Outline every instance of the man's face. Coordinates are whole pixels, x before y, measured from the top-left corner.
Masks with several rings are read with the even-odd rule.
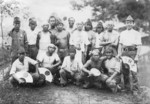
[[[111,51],[106,51],[106,53],[105,53],[107,58],[110,59],[113,57],[113,52]]]
[[[51,54],[53,54],[55,50],[53,47],[48,47],[48,52]]]
[[[95,61],[98,61],[100,57],[101,56],[97,53],[96,53],[92,55],[92,59]]]
[[[103,27],[97,27],[97,29],[96,29],[98,33],[101,33],[103,29]]]
[[[50,18],[49,22],[51,26],[55,26],[56,22],[56,20],[53,16],[52,18]]]
[[[91,25],[86,24],[85,27],[87,31],[91,30]]]
[[[62,31],[63,29],[63,24],[61,24],[57,25],[57,27],[58,31]]]
[[[31,30],[34,30],[36,28],[36,24],[31,24],[29,25]]]
[[[49,27],[49,25],[43,25],[43,31],[46,32],[48,31]]]
[[[111,25],[107,27],[107,30],[111,32],[113,30],[113,26]]]
[[[18,54],[19,60],[23,62],[25,55],[24,51],[23,53],[20,53]]]
[[[126,25],[128,29],[132,29],[133,25],[134,27],[134,22],[132,21],[126,21]]]
[[[14,28],[17,30],[21,29],[20,28],[20,23],[14,23]]]
[[[77,28],[80,32],[81,30],[82,32],[83,26],[82,24],[78,24],[77,27]]]
[[[70,52],[70,56],[72,60],[75,56],[75,53],[74,52]]]
[[[75,22],[74,19],[70,19],[69,21],[69,25],[72,26],[73,26]]]

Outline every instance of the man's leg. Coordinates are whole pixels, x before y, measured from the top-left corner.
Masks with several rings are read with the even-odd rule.
[[[60,84],[64,86],[66,86],[67,85],[68,77],[71,77],[71,75],[66,71],[62,69],[59,71],[60,75]]]

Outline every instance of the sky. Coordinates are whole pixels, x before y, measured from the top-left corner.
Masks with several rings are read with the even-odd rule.
[[[78,22],[79,19],[80,20],[84,20],[88,17],[91,17],[91,11],[89,10],[91,10],[88,6],[88,9],[85,9],[81,11],[74,11],[72,10],[70,2],[73,0],[17,0],[24,4],[28,6],[29,7],[31,12],[33,15],[34,16],[46,22],[46,21],[49,17],[50,15],[54,14],[60,17],[68,16],[66,17],[72,16],[76,18]],[[82,1],[80,0],[74,0],[79,3],[80,2]]]

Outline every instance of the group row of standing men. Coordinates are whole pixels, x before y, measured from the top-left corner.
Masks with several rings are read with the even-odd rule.
[[[134,21],[132,17],[128,16],[126,20],[126,25],[127,29],[120,33],[113,29],[114,25],[113,22],[108,22],[105,28],[102,22],[98,22],[94,30],[92,23],[90,19],[85,23],[81,22],[75,25],[75,20],[72,16],[68,20],[68,25],[64,24],[63,21],[59,21],[53,16],[51,16],[48,21],[49,22],[42,25],[42,29],[40,32],[37,28],[37,22],[34,17],[29,19],[29,28],[25,31],[20,29],[21,22],[19,17],[15,17],[13,22],[14,28],[10,31],[8,35],[12,38],[11,52],[12,62],[12,66],[10,72],[11,77],[11,81],[17,80],[19,83],[23,83],[23,81],[19,79],[15,79],[15,76],[12,75],[18,71],[25,70],[32,73],[37,72],[34,76],[38,77],[38,67],[42,67],[46,68],[50,70],[54,77],[54,83],[59,82],[61,86],[66,86],[70,78],[76,85],[80,85],[83,81],[83,87],[88,88],[95,82],[104,83],[114,92],[120,88],[119,83],[121,79],[120,77],[121,71],[121,63],[119,59],[122,55],[126,55],[130,57],[137,62],[139,55],[141,43],[141,37],[138,31],[133,29]],[[101,74],[98,76],[94,77],[91,71],[90,71],[93,67],[99,70]],[[137,72],[132,72],[135,79],[137,84],[137,75],[136,77]],[[137,87],[135,84],[135,90]]]

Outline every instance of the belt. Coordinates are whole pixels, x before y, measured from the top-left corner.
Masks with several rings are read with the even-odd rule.
[[[67,51],[69,50],[67,49],[58,49],[58,51],[62,52]]]
[[[36,45],[28,45],[28,47],[33,48],[31,47],[36,47]]]
[[[126,46],[128,47],[124,47],[123,50],[127,52],[128,51],[137,51],[137,47],[133,46]]]

